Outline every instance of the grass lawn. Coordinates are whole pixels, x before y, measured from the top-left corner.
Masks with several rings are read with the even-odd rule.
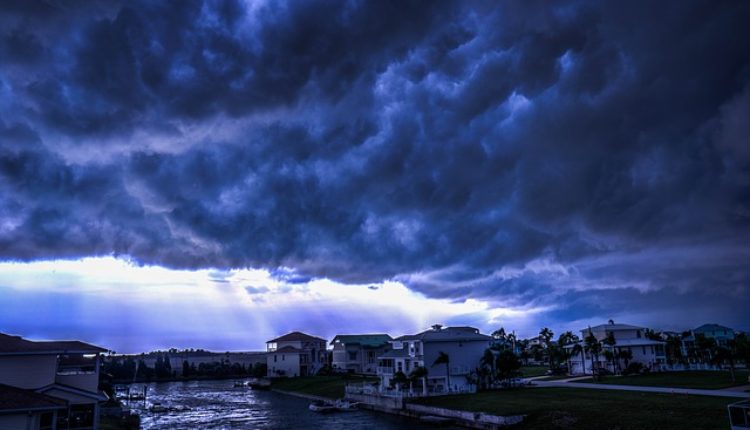
[[[525,366],[520,369],[522,376],[527,378],[530,377],[542,376],[545,375],[546,371],[550,368],[546,366]]]
[[[284,378],[272,380],[272,388],[282,390],[325,397],[333,399],[337,399],[344,396],[344,388],[347,383],[359,383],[367,381],[377,381],[377,379],[358,377],[328,376],[312,376],[308,377]]]
[[[645,429],[725,429],[729,427],[726,406],[737,400],[732,398],[701,396],[679,396],[668,394],[627,392],[569,388],[523,388],[467,395],[448,396],[420,399],[415,402],[433,406],[503,415],[526,414],[526,419],[519,429],[616,429],[620,430]]]
[[[655,386],[675,388],[718,389],[748,384],[748,370],[736,371],[736,383],[731,382],[730,371],[689,371],[654,373],[641,375],[621,376],[607,376],[599,383],[638,386]],[[592,382],[591,378],[573,381],[574,382]]]

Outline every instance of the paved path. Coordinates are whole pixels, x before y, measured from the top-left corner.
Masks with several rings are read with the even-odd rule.
[[[682,395],[699,395],[725,397],[750,398],[750,393],[727,390],[716,390],[694,389],[659,387],[636,386],[608,384],[588,383],[569,383],[562,381],[535,381],[534,384],[538,387],[584,388],[593,389],[611,390],[632,391],[645,392],[666,393]]]

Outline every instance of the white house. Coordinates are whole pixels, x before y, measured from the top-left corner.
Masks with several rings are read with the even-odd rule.
[[[267,341],[267,351],[266,358],[268,377],[292,377],[314,375],[327,363],[326,340],[295,331],[274,339]]]
[[[611,372],[616,372],[617,368],[625,369],[625,360],[608,361],[603,351],[609,351],[615,354],[620,351],[627,350],[632,354],[632,358],[627,363],[639,362],[646,368],[653,370],[660,370],[665,366],[666,360],[664,346],[665,342],[645,338],[645,328],[626,324],[617,324],[610,320],[608,323],[581,330],[581,341],[564,347],[569,350],[579,346],[580,351],[568,360],[569,374],[592,374],[592,354],[586,350],[586,339],[591,333],[601,345],[602,349],[593,362],[593,367],[606,369]],[[609,345],[604,342],[609,336],[611,332],[615,341],[614,345]]]
[[[99,376],[99,355],[107,349],[76,341],[37,342],[0,333],[0,429],[6,430],[21,429],[59,429],[97,430],[99,420],[99,402],[107,400],[107,396],[98,390]]]
[[[375,375],[377,371],[378,361],[378,357],[387,352],[390,348],[391,336],[387,334],[364,334],[360,335],[338,335],[330,342],[333,347],[332,354],[332,366],[334,370],[340,371]]]
[[[467,376],[478,367],[485,350],[489,347],[492,341],[491,337],[480,333],[478,329],[471,327],[444,327],[436,325],[429,330],[413,335],[400,336],[391,342],[391,350],[380,356],[377,373],[381,380],[380,386],[382,391],[388,389],[395,374],[400,371],[407,376],[418,367],[424,367],[427,371],[427,391],[434,393],[472,391],[476,388],[468,380]],[[442,352],[448,356],[448,364],[435,363]]]

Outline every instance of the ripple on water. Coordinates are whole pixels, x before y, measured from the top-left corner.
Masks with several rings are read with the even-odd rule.
[[[336,430],[369,429],[376,430],[394,430],[398,429],[425,430],[431,427],[410,419],[364,411],[359,411],[328,415],[314,413],[308,409],[309,402],[303,399],[274,393],[233,387],[233,381],[197,381],[158,383],[149,384],[147,407],[158,402],[165,406],[183,407],[187,406],[191,410],[182,412],[151,413],[140,404],[139,410],[143,430],[208,429],[306,429],[312,428]]]

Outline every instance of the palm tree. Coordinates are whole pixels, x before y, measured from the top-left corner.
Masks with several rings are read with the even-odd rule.
[[[582,371],[584,375],[586,372],[585,365],[584,348],[579,343],[575,344],[571,350],[571,359],[574,354],[579,354],[581,355],[581,359]],[[569,374],[573,371],[571,370],[569,365]]]
[[[630,361],[632,358],[632,351],[629,349],[620,349],[618,352],[618,360],[622,359],[624,361],[626,369],[629,365]]]
[[[601,343],[609,347],[609,351],[605,351],[605,357],[608,357],[608,363],[611,359],[613,373],[615,370],[615,364],[614,360],[615,356],[614,352],[614,348],[616,344],[616,340],[613,332],[609,331],[608,330],[606,338]],[[606,352],[609,352],[609,356],[606,355]]]
[[[432,365],[435,366],[441,364],[445,364],[446,368],[446,373],[448,389],[449,391],[451,386],[450,377],[450,359],[449,355],[442,351],[440,351],[436,359]]]
[[[492,350],[488,348],[484,352],[483,356],[480,360],[480,364],[481,368],[486,370],[489,375],[491,380],[494,380],[496,376],[495,355]]]
[[[426,368],[421,366],[415,368],[409,375],[410,385],[417,381],[422,381],[422,391],[425,396],[427,392],[426,383],[426,379],[428,372]]]
[[[545,327],[539,331],[539,336],[543,343],[545,348],[545,353],[548,359],[548,364],[551,370],[555,368],[554,357],[554,351],[552,350],[553,346],[551,340],[554,334],[549,328]]]
[[[599,354],[601,352],[602,348],[600,343],[589,330],[589,334],[585,339],[585,350],[591,354],[591,359],[592,367],[591,365],[592,375],[598,367],[597,366]]]

